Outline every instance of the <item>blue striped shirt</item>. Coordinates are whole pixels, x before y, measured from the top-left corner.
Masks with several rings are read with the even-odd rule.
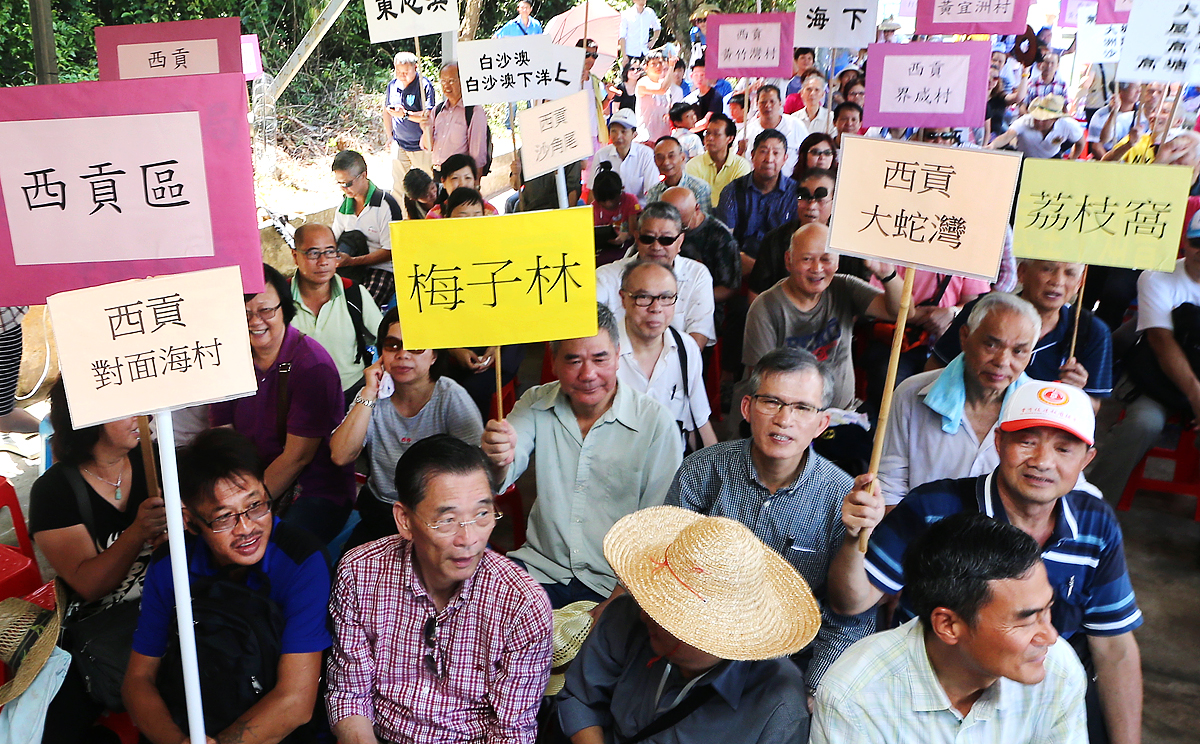
[[[1055,596],[1051,620],[1061,635],[1068,638],[1081,630],[1089,636],[1119,635],[1136,629],[1143,623],[1126,567],[1121,531],[1111,508],[1102,500],[1077,489],[1060,498],[1053,531],[1041,552]],[[938,480],[916,488],[873,531],[865,561],[869,579],[878,589],[890,594],[899,593],[904,583],[902,564],[905,549],[932,523],[956,513],[975,511],[1008,523],[992,473],[972,478]],[[914,617],[901,595],[901,606],[897,614],[900,623]]]

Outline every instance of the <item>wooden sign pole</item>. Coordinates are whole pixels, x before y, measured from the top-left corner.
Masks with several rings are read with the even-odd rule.
[[[504,421],[505,417],[504,409],[503,390],[501,363],[501,346],[497,346],[494,362],[496,390],[497,410],[496,409],[497,420]]]
[[[140,439],[140,443],[148,492],[152,494],[157,493],[158,483],[156,463],[150,429],[148,416],[142,415],[137,417]]]
[[[1068,358],[1074,358],[1076,350],[1076,343],[1082,311],[1084,290],[1085,290],[1088,270],[1088,266],[1085,263],[1080,283],[1075,302],[1076,302],[1073,327]]]

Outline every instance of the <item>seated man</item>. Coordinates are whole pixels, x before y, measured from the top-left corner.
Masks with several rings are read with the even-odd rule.
[[[671,269],[677,277],[678,289],[676,313],[672,325],[678,330],[688,333],[701,348],[715,343],[717,335],[713,318],[714,306],[713,279],[705,265],[695,260],[678,256],[684,237],[682,217],[675,207],[663,202],[650,202],[638,217],[636,241],[637,255],[601,266],[596,271],[597,299],[611,309],[620,321],[624,311],[619,295],[622,273],[626,265],[636,260],[653,261]]]
[[[737,243],[729,229],[717,219],[706,214],[704,210],[700,209],[692,192],[686,188],[676,187],[663,192],[662,200],[677,208],[681,214],[684,239],[679,253],[682,257],[698,261],[708,269],[713,281],[714,327],[720,330],[724,317],[724,303],[732,297],[741,284],[741,269]]]
[[[602,551],[603,536],[618,519],[641,508],[661,504],[681,461],[677,425],[667,410],[649,397],[618,383],[619,333],[615,318],[606,305],[597,303],[598,331],[597,336],[551,342],[555,382],[532,388],[522,396],[506,420],[487,422],[482,445],[502,493],[524,472],[536,452],[537,498],[528,519],[527,544],[509,556],[521,562],[546,589],[555,608],[581,600],[602,601],[610,596],[618,583]]]
[[[724,188],[734,180],[750,173],[752,168],[749,162],[743,157],[732,152],[737,134],[737,126],[729,117],[722,113],[712,113],[703,137],[705,152],[697,157],[690,159],[685,167],[685,172],[703,180],[711,187],[713,208],[717,207]]]
[[[392,195],[378,188],[367,176],[367,164],[362,155],[352,150],[343,150],[334,157],[332,168],[335,179],[345,197],[334,217],[332,227],[336,240],[345,231],[358,230],[366,237],[368,252],[360,257],[344,254],[339,257],[338,268],[354,267],[366,270],[362,283],[380,307],[386,306],[395,294],[389,222],[404,219],[401,207]]]
[[[683,170],[687,160],[679,140],[672,136],[660,138],[653,150],[655,164],[662,178],[647,191],[647,203],[660,201],[663,194],[667,189],[680,186],[686,188],[692,192],[701,208],[706,212],[711,212],[713,208],[711,189],[708,183],[696,176],[687,173]]]
[[[1074,653],[1049,622],[1054,595],[1035,540],[1014,527],[978,514],[958,514],[939,521],[909,548],[905,556],[906,597],[918,615],[904,625],[856,643],[830,670],[817,694],[810,744],[863,744],[952,741],[967,736],[971,741],[1088,743],[1084,709],[1085,673]]]
[[[625,191],[634,195],[643,207],[647,202],[647,192],[660,178],[654,159],[653,152],[648,148],[636,143],[637,118],[633,110],[621,108],[609,118],[608,128],[610,144],[603,146],[595,153],[588,167],[590,188],[598,171],[598,164],[605,161],[612,163],[613,170],[620,175]]]
[[[657,507],[626,516],[605,537],[605,552],[629,594],[616,597],[592,630],[566,674],[565,686],[558,698],[558,716],[564,733],[576,744],[602,744],[606,742],[737,742],[741,744],[802,744],[808,740],[809,719],[800,671],[786,656],[804,647],[816,632],[821,619],[811,593],[792,568],[735,521],[701,516],[673,507]],[[662,571],[666,555],[673,570]]]
[[[924,611],[912,602],[900,564],[908,547],[936,521],[959,512],[980,513],[1022,529],[1039,544],[1054,594],[1052,621],[1056,630],[1069,641],[1089,671],[1088,722],[1091,741],[1138,742],[1141,730],[1142,682],[1138,645],[1131,631],[1143,624],[1125,564],[1121,531],[1111,507],[1076,486],[1083,468],[1094,456],[1095,417],[1089,399],[1080,389],[1057,383],[1024,384],[1009,397],[994,438],[999,464],[993,471],[975,477],[934,481],[912,491],[884,518],[883,500],[872,487],[870,475],[860,476],[842,508],[847,538],[874,528],[866,557],[859,551],[856,539],[846,539],[830,571],[831,603],[842,612],[864,612],[888,594],[900,594],[899,619],[904,620]]]
[[[785,260],[785,254],[790,246],[794,233],[803,225],[816,223],[828,226],[832,210],[836,174],[832,171],[813,169],[806,172],[798,184],[798,196],[796,217],[766,234],[761,243],[757,260],[747,282],[752,299],[788,276]],[[861,259],[851,259],[860,263]]]
[[[375,344],[375,330],[383,319],[377,304],[369,296],[364,303],[362,288],[336,275],[339,254],[333,232],[329,227],[318,223],[308,223],[297,228],[294,237],[295,246],[291,254],[298,270],[291,283],[292,296],[297,311],[292,323],[299,331],[312,337],[328,351],[337,368],[348,408],[358,390],[362,388],[363,370],[373,361],[367,346]],[[409,174],[422,172],[412,169]]]
[[[263,483],[263,467],[252,441],[229,428],[205,430],[179,452],[178,471],[182,502],[192,534],[187,536],[188,572],[194,598],[200,598],[200,588],[220,576],[258,593],[278,611],[283,622],[274,685],[232,720],[217,719],[211,712],[228,706],[245,680],[228,679],[229,688],[205,687],[206,725],[210,741],[281,742],[310,720],[316,703],[322,654],[331,644],[325,618],[330,588],[330,569],[321,544],[307,532],[271,516],[271,499]],[[141,734],[155,744],[175,744],[186,740],[187,725],[176,631],[174,583],[166,545],[157,551],[146,574],[138,624],[122,690],[125,706]],[[198,638],[205,634],[205,615],[196,614]],[[215,674],[201,655],[201,671]],[[209,632],[228,634],[230,626],[224,625]]]
[[[537,710],[550,673],[552,617],[545,593],[518,567],[486,547],[496,521],[502,516],[495,508],[488,462],[479,449],[448,435],[437,435],[416,442],[400,457],[394,473],[398,499],[393,512],[400,533],[348,551],[340,562],[330,611],[336,640],[327,668],[329,722],[341,744],[376,744],[386,742],[535,742]]]
[[[751,392],[741,402],[742,413],[750,423],[751,438],[713,445],[688,458],[677,475],[665,502],[708,515],[729,517],[747,525],[758,537],[787,560],[805,578],[821,605],[823,622],[806,664],[805,679],[808,690],[816,690],[824,672],[843,651],[875,629],[874,613],[852,618],[831,612],[827,603],[827,574],[842,540],[841,500],[854,484],[850,476],[810,448],[810,443],[828,427],[830,416],[825,412],[835,388],[827,369],[805,350],[784,348],[766,354],[755,368]]]
[[[741,253],[743,277],[748,275],[753,268],[763,236],[796,216],[797,184],[782,170],[787,154],[788,142],[785,136],[777,130],[769,129],[763,131],[755,138],[751,155],[752,170],[749,174],[735,179],[721,191],[716,215],[733,233],[738,242]]]
[[[867,260],[864,265],[883,282],[883,292],[859,279],[837,273],[838,255],[827,250],[828,228],[815,222],[797,230],[785,255],[788,277],[759,296],[751,306],[747,316],[742,360],[749,372],[767,352],[783,346],[806,349],[828,364],[835,384],[831,401],[834,408],[850,408],[854,398],[854,375],[851,357],[851,334],[856,318],[862,315],[891,320],[898,310],[902,284],[893,265]]]

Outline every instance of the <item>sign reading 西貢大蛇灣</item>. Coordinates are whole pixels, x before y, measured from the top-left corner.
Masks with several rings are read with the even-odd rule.
[[[555,100],[580,90],[585,50],[578,47],[569,47],[553,44],[546,34],[460,42],[457,47],[463,101],[466,106],[537,99]]]
[[[459,20],[457,0],[364,0],[369,39],[372,44],[458,30]]]
[[[829,243],[834,251],[987,280],[995,282],[1007,234],[1009,217],[1021,162],[1020,153],[966,149],[845,135],[842,146]]]
[[[1130,12],[1116,75],[1118,81],[1178,83],[1187,85],[1200,83],[1200,3],[1181,2],[1177,0],[1138,0]]]
[[[878,4],[877,0],[802,0],[796,3],[794,47],[862,49],[875,41],[876,33]]]
[[[51,295],[46,300],[53,324],[61,369],[73,423],[78,428],[157,411],[254,394],[256,386],[244,314],[243,287],[237,266],[188,273],[125,281]]]
[[[567,97],[518,112],[522,143],[521,161],[523,176],[526,181],[591,156],[593,152],[593,139],[587,135],[590,131],[589,108],[594,102],[591,91],[580,91]]]
[[[789,78],[792,73],[794,28],[797,17],[794,13],[714,14],[707,17],[708,46],[705,53],[708,78],[758,76]]]
[[[1175,263],[1184,223],[1192,171],[1184,166],[1143,165],[1132,169],[1121,163],[1087,162],[1029,159],[1024,164],[1017,203],[1013,250],[1017,257],[1172,272]]]
[[[105,81],[242,72],[241,29],[240,19],[235,17],[96,27],[94,31],[99,79]]]
[[[868,46],[873,84],[868,87],[864,104],[863,125],[873,127],[974,127],[982,125],[985,116],[990,50],[989,42],[920,42],[903,44],[879,43]]]
[[[414,348],[449,348],[514,344],[591,336],[597,331],[593,216],[588,207],[471,218],[391,222],[393,245],[407,245],[404,260],[395,260],[397,306],[406,344]]]
[[[933,35],[970,34],[1019,34],[1026,30],[1030,0],[917,0],[915,23],[915,33]]]

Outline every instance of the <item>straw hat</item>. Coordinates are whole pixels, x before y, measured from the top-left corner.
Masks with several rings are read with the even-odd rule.
[[[880,31],[896,31],[900,29],[900,24],[891,18],[889,18],[879,24],[878,29]]]
[[[709,14],[716,13],[721,13],[720,9],[717,5],[710,3],[703,3],[695,9],[688,19],[692,22],[695,22],[701,20],[706,19]]]
[[[589,613],[598,605],[593,601],[578,601],[553,611],[553,652],[551,666],[552,671],[544,694],[548,697],[556,695],[565,685],[565,673],[554,673],[554,670],[564,667],[575,658],[593,626],[593,619]]]
[[[1049,120],[1058,119],[1067,116],[1065,109],[1065,102],[1062,96],[1055,94],[1050,94],[1034,99],[1030,107],[1029,111],[1034,120]]]
[[[47,609],[21,598],[11,598],[0,601],[0,658],[8,667],[12,678],[0,688],[0,705],[6,704],[20,695],[28,688],[49,658],[59,638],[63,603],[60,595],[54,609]]]
[[[719,658],[733,660],[758,660],[775,658],[799,651],[814,638],[821,623],[820,610],[806,582],[787,561],[765,545],[742,523],[722,517],[707,517],[677,507],[664,506],[642,509],[619,520],[604,537],[604,554],[621,581],[648,616],[677,639]]]

